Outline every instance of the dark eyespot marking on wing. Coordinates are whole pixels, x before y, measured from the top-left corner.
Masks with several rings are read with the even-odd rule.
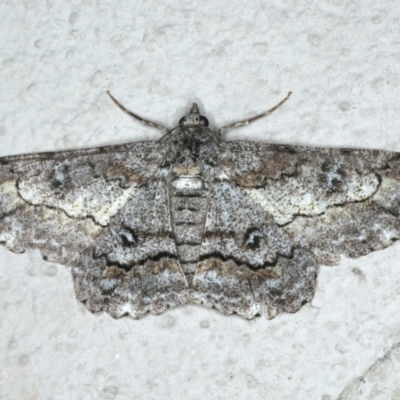
[[[138,241],[136,235],[132,229],[125,227],[119,231],[119,235],[122,241],[122,244],[127,247],[134,246],[136,245]]]
[[[263,236],[261,231],[257,228],[251,228],[247,230],[247,231],[244,238],[244,245],[249,248],[252,249],[256,249],[260,247],[260,243],[262,236]]]
[[[345,179],[345,171],[341,168],[340,164],[332,163],[323,163],[321,167],[322,171],[321,179],[325,187],[331,192],[335,192],[340,191],[342,186]]]
[[[61,189],[66,187],[69,183],[70,182],[69,169],[68,165],[61,164],[63,165],[56,166],[52,172],[51,183],[52,187],[55,189]]]

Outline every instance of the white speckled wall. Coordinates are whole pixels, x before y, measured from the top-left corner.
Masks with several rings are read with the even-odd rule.
[[[293,90],[291,100],[269,118],[228,134],[227,138],[322,146],[378,148],[400,151],[400,35],[400,3],[395,1],[345,0],[298,1],[294,0],[246,2],[237,0],[205,1],[166,1],[24,0],[2,0],[0,4],[0,155],[89,147],[158,138],[160,132],[145,128],[122,113],[104,93],[108,89],[131,110],[172,127],[187,110],[191,102],[196,100],[215,128],[269,108]],[[0,247],[0,398],[5,400],[124,399],[376,399],[400,399],[400,348],[400,245],[396,245],[356,260],[344,259],[339,267],[322,267],[314,301],[294,315],[282,315],[271,321],[261,318],[249,322],[238,317],[225,317],[212,310],[190,306],[140,320],[114,319],[107,315],[93,315],[76,301],[69,269],[44,262],[37,251],[18,256]]]

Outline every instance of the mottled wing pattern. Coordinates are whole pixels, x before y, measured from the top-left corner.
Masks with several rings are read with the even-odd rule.
[[[318,267],[315,258],[311,253],[296,247],[291,239],[274,220],[273,216],[259,204],[240,186],[228,181],[213,184],[201,251],[202,260],[197,267],[193,283],[193,299],[196,303],[215,308],[225,314],[235,313],[248,319],[261,314],[264,305],[267,317],[272,318],[282,312],[295,312],[305,303],[311,301],[314,294]]]
[[[139,186],[153,174],[151,158],[155,147],[153,143],[138,143],[94,149],[6,157],[0,159],[0,242],[14,252],[22,252],[28,249],[39,249],[46,260],[71,265],[78,259],[83,250],[91,245],[115,216],[135,194]]]
[[[234,154],[233,161],[234,166],[229,172],[231,177],[239,183],[247,187],[246,191],[252,199],[271,215],[284,232],[299,246],[313,252],[319,263],[327,265],[337,264],[341,254],[350,257],[358,257],[379,249],[385,248],[400,237],[400,153],[373,150],[327,149],[235,142],[227,144]],[[242,156],[246,151],[254,153],[254,161],[247,160],[243,162]],[[245,152],[240,151],[242,145]]]
[[[138,319],[148,312],[159,314],[168,308],[184,304],[188,301],[187,284],[186,278],[178,261],[175,243],[170,220],[168,194],[166,185],[158,180],[154,180],[138,188],[136,194],[111,221],[109,225],[97,239],[95,244],[88,249],[74,266],[73,273],[77,298],[85,304],[91,312],[105,311],[117,319],[126,314]]]
[[[322,149],[243,142],[227,142],[224,169],[228,179],[213,186],[202,249],[202,261],[198,266],[193,284],[195,302],[214,307],[225,313],[235,312],[248,318],[260,313],[260,303],[266,307],[267,316],[272,317],[281,312],[294,312],[313,298],[319,265],[333,265],[338,263],[341,255],[357,257],[388,246],[400,238],[400,154],[391,152],[368,150]],[[209,289],[218,285],[218,291]]]
[[[149,142],[87,150],[0,158],[0,242],[14,252],[22,252],[28,249],[39,249],[46,260],[72,266],[76,295],[92,312],[105,311],[116,318],[128,314],[137,318],[148,312],[159,313],[169,307],[187,303],[187,282],[177,259],[174,239],[171,228],[167,188],[164,181],[157,177],[160,152],[157,143]]]

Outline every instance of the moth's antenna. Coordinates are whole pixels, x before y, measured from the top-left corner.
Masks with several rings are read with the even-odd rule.
[[[167,133],[169,132],[169,129],[154,122],[144,119],[127,109],[118,101],[111,95],[110,91],[107,91],[107,93],[114,103],[127,114],[134,118],[138,120],[142,123],[151,127],[153,127],[162,130]]]
[[[280,102],[272,108],[265,112],[249,119],[236,122],[222,127],[218,129],[217,133],[218,137],[222,135],[222,130],[230,128],[234,128],[243,126],[248,125],[254,121],[261,118],[269,115],[274,111],[284,104],[288,99],[292,93],[293,92],[288,92],[287,96]]]

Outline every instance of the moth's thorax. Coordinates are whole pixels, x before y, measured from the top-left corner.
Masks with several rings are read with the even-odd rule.
[[[164,166],[179,165],[187,165],[197,163],[200,165],[207,164],[214,164],[218,158],[219,148],[221,143],[216,134],[206,127],[200,126],[179,126],[167,134],[160,142],[161,146],[162,160]]]
[[[217,136],[212,130],[207,127],[196,125],[192,125],[188,126],[180,126],[174,129],[163,138],[161,142],[171,145],[172,144],[177,145],[191,143],[196,143],[201,144],[204,146],[211,145],[212,143],[219,142],[219,140]]]

